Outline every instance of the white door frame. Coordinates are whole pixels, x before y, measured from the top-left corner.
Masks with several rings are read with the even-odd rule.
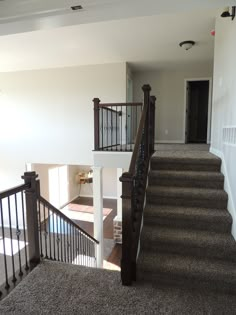
[[[200,81],[209,81],[209,85],[208,104],[208,113],[207,132],[207,144],[210,144],[211,136],[211,126],[212,108],[212,78],[210,77],[207,77],[203,78],[188,78],[184,79],[184,108],[183,127],[184,125],[183,132],[183,140],[185,144],[186,142],[186,118],[187,100],[187,82]]]

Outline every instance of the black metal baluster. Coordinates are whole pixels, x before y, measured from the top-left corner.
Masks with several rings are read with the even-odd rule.
[[[22,270],[21,255],[20,250],[21,252],[20,247],[20,238],[21,232],[19,228],[18,215],[18,209],[17,196],[18,195],[14,194],[15,199],[15,203],[16,219],[16,232],[18,248],[19,267],[19,275],[21,278],[23,274]]]
[[[116,107],[116,129],[115,127],[116,133],[116,150],[117,152],[118,140],[118,129],[117,118],[118,114],[117,109],[117,105]]]
[[[89,263],[90,267],[92,267],[92,263],[91,252],[91,242],[89,239],[89,257],[90,265]]]
[[[62,225],[62,218],[60,218],[60,228],[61,242],[61,260],[63,263],[63,244],[62,240],[63,236]]]
[[[81,237],[81,233],[79,230],[79,263],[81,266],[82,262],[82,252]]]
[[[102,140],[102,150],[104,145],[103,144],[103,130],[104,132],[103,128],[104,130],[103,121],[104,109],[105,108],[101,107],[102,121],[102,138],[101,136]]]
[[[76,250],[76,230],[74,226],[73,228],[73,233],[74,247],[74,264],[76,264],[76,257],[77,259]]]
[[[111,111],[111,148],[113,144],[113,111]]]
[[[66,253],[67,249],[66,238],[66,228],[65,221],[63,221],[64,231],[64,259],[65,263],[67,260],[66,261],[67,258]]]
[[[43,209],[44,219],[43,223],[44,225],[44,231],[45,247],[45,256],[46,260],[48,258],[47,247],[47,233],[48,235],[47,231],[46,218],[45,204],[43,204]]]
[[[14,284],[17,280],[15,274],[15,265],[14,261],[13,248],[13,243],[12,232],[11,215],[10,199],[11,198],[7,197],[8,203],[8,208],[9,220],[10,234],[11,244],[11,248],[12,264],[13,276],[12,281]]]
[[[122,106],[121,109],[120,113],[121,121],[121,130],[120,135],[121,133],[120,146],[120,151],[123,151],[123,147],[122,149],[123,145],[123,132],[122,125],[123,121],[122,123],[123,118],[122,111]]]
[[[106,111],[107,115],[106,114],[107,118],[107,142],[106,144],[107,148],[107,152],[108,150],[108,142],[109,144],[108,139],[108,110],[106,107]]]
[[[51,261],[53,259],[52,256],[52,252],[51,237],[51,223],[52,225],[51,218],[51,214],[49,209],[47,206],[48,212],[48,223],[49,239],[49,245],[50,257]]]
[[[127,114],[127,105],[126,107],[126,115],[125,119],[126,119],[125,134],[126,141],[125,146],[125,151],[127,151],[127,147],[128,137],[128,128],[127,121],[128,123]]]
[[[79,263],[78,261],[79,259],[79,235],[77,230],[75,230],[75,234],[76,244],[76,265],[80,264]]]
[[[71,262],[71,264],[73,260],[72,259],[73,244],[72,243],[72,226],[70,223],[70,250]]]
[[[70,257],[69,246],[70,248],[69,239],[69,233],[68,222],[66,222],[67,224],[67,259],[69,263],[70,261]]]
[[[52,225],[53,239],[53,252],[54,256],[53,259],[56,260],[56,252],[55,237],[55,227],[54,225],[55,221],[54,223],[55,219],[55,215],[53,211],[52,213],[52,218],[53,222],[52,220],[53,226]]]
[[[130,151],[132,151],[132,130],[133,128],[132,123],[133,109],[130,105]]]
[[[40,256],[43,257],[42,242],[42,237],[41,222],[41,215],[40,206],[40,202],[37,202],[38,214],[38,222],[39,232],[40,248]]]
[[[5,237],[4,223],[3,212],[2,201],[0,198],[0,206],[1,222],[2,231],[3,245],[3,252],[4,260],[5,276],[5,288],[7,291],[10,287],[8,280],[8,272],[6,256],[6,252]]]
[[[26,260],[25,269],[26,271],[29,270],[28,259],[27,251],[26,236],[25,219],[25,215],[24,198],[23,191],[21,191],[22,208],[22,212],[23,226],[24,243],[25,247],[24,245],[25,253],[25,262]]]
[[[137,113],[138,107],[135,107],[136,116],[135,123],[135,133],[133,141],[134,140],[135,140],[137,133],[137,118],[138,120]]]
[[[58,219],[58,215],[56,215],[56,226],[57,240],[57,260],[60,261],[60,240],[58,231],[59,229]]]

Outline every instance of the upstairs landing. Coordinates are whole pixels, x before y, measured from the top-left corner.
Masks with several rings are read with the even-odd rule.
[[[44,261],[29,274],[0,304],[0,314],[4,315],[55,314],[59,315],[88,314],[107,314],[111,315],[130,314],[173,314],[177,315],[202,314],[231,314],[235,314],[236,304],[235,296],[219,294],[217,295],[202,291],[192,291],[181,288],[164,287],[160,288],[149,286],[141,282],[136,283],[131,287],[126,287],[121,285],[120,276],[119,272],[75,266],[56,262]]]

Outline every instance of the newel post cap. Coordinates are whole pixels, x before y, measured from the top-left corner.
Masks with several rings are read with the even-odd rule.
[[[149,91],[150,93],[151,89],[151,86],[148,84],[144,84],[146,85],[143,85],[142,89],[145,93],[145,91]]]

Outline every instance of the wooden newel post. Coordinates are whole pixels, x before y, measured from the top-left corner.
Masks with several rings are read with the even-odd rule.
[[[25,172],[23,177],[21,178],[25,180],[25,184],[30,184],[30,188],[26,189],[25,193],[26,203],[26,214],[27,226],[29,255],[30,268],[34,268],[40,261],[39,236],[38,227],[37,202],[38,192],[39,187],[36,179],[39,176],[34,172]]]
[[[99,98],[95,98],[93,99],[94,105],[94,150],[99,150],[99,119],[99,105],[100,101]]]
[[[148,159],[150,152],[150,115],[150,93],[151,89],[150,85],[147,84],[143,86],[142,89],[144,93],[144,107],[147,106],[147,112],[145,124],[145,141],[144,139],[145,147],[145,159]]]
[[[133,270],[133,256],[132,258],[133,250],[133,228],[132,221],[133,223],[132,214],[132,200],[131,202],[133,183],[133,178],[132,174],[128,173],[123,173],[119,180],[122,182],[122,197],[121,195],[122,201],[122,248],[121,271],[121,277],[123,285],[131,285],[134,277],[133,275],[135,270]]]
[[[151,120],[151,132],[150,130],[151,144],[150,149],[151,155],[155,150],[155,109],[156,105],[155,107],[156,98],[155,96],[151,96],[150,99],[150,104],[151,108],[150,106]]]

